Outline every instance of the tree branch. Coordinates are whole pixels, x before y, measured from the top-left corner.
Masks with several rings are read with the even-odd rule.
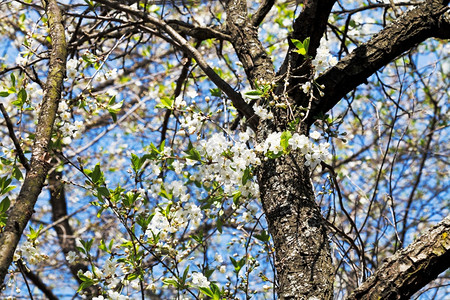
[[[16,261],[17,265],[28,279],[30,279],[33,284],[40,290],[41,290],[46,297],[50,300],[58,300],[59,298],[54,295],[52,291],[42,280],[38,275],[34,273],[25,266],[21,260]]]
[[[351,300],[355,299],[407,299],[435,278],[442,272],[450,267],[450,216],[448,216],[421,236],[406,248],[399,251],[387,260],[378,270],[350,295],[347,299]]]
[[[259,80],[263,80],[267,82],[272,82],[274,75],[274,67],[272,62],[264,47],[258,37],[258,32],[257,28],[253,26],[247,12],[248,9],[246,1],[242,0],[229,0],[226,5],[227,21],[227,27],[232,37],[231,42],[239,58],[242,63],[249,82],[255,89],[255,81]]]
[[[251,21],[251,25],[256,27],[260,25],[266,16],[272,8],[275,3],[275,0],[264,0],[254,15],[252,16]]]
[[[254,129],[257,125],[256,118],[252,118],[254,115],[253,109],[246,103],[241,94],[237,92],[212,69],[203,57],[201,53],[194,47],[173,28],[164,21],[137,10],[132,9],[128,6],[119,3],[115,1],[103,0],[96,0],[96,2],[106,5],[111,8],[128,13],[137,17],[144,21],[152,24],[169,35],[171,39],[170,42],[177,47],[186,53],[197,62],[198,65],[214,84],[219,88],[229,97],[236,109],[245,115]]]
[[[12,261],[14,252],[18,244],[24,229],[32,215],[34,206],[40,193],[49,169],[49,157],[48,148],[56,115],[66,68],[67,46],[65,38],[65,31],[62,21],[61,12],[57,4],[56,0],[48,0],[46,9],[49,23],[52,46],[49,65],[49,70],[44,95],[39,113],[32,153],[30,169],[25,178],[19,194],[14,204],[10,210],[6,224],[0,237],[0,282],[3,283],[9,267]]]
[[[75,236],[74,231],[69,222],[67,211],[67,207],[64,184],[61,182],[60,178],[62,174],[54,169],[48,174],[48,179],[50,194],[50,202],[52,209],[52,219],[54,223],[54,228],[57,234],[59,243],[62,251],[66,258],[71,251],[78,253],[80,252],[76,248]],[[83,281],[78,276],[79,271],[85,272],[88,271],[88,263],[81,261],[71,263],[67,261],[68,266],[74,278],[80,285]],[[98,294],[98,290],[94,285],[84,290],[90,298]],[[54,166],[58,163],[54,160]]]
[[[362,83],[366,82],[367,78],[401,54],[430,37],[445,38],[450,38],[450,20],[445,18],[444,13],[448,11],[448,0],[431,0],[404,14],[405,15],[373,37],[371,40],[355,49],[351,54],[342,59],[339,63],[317,79],[318,83],[326,87],[323,91],[325,95],[317,101],[313,103],[307,122],[310,126],[319,117],[325,114],[331,109],[349,92]]]
[[[16,136],[14,131],[14,127],[4,106],[1,102],[0,104],[0,109],[4,117],[9,133],[9,135],[14,144],[15,147],[20,161],[28,173],[29,170],[30,172],[30,166],[28,161],[24,154],[24,153],[20,145],[20,143]]]

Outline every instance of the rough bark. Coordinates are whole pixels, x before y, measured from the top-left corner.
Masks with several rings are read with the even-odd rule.
[[[333,291],[334,271],[332,263],[326,228],[319,208],[316,203],[310,180],[309,171],[298,156],[294,155],[284,156],[277,159],[264,161],[258,172],[258,178],[263,206],[276,251],[276,264],[278,284],[278,295],[280,299],[310,299],[314,297],[318,299],[333,299]]]
[[[258,38],[258,28],[252,25],[249,17],[247,11],[248,10],[246,1],[240,0],[229,0],[226,5],[227,19],[227,28],[232,38],[231,41],[233,46],[240,61],[243,65],[245,71],[249,82],[254,88],[257,80],[271,82],[275,74],[273,64],[270,58],[262,44]]]
[[[450,267],[450,215],[428,231],[406,248],[398,252],[387,260],[379,269],[348,297],[349,300],[358,299],[407,299],[435,278],[442,272]]]
[[[309,169],[303,165],[302,159],[298,155],[295,154],[265,161],[258,169],[258,180],[260,187],[261,199],[276,250],[277,292],[280,299],[309,299],[313,297],[320,299],[331,299],[333,295],[333,269],[325,224],[323,222],[320,209],[315,202],[313,190],[310,182]],[[270,82],[274,79],[273,65],[263,46],[258,39],[257,30],[252,24],[247,14],[246,1],[236,0],[227,1],[227,28],[232,37],[231,42],[247,74],[249,83],[253,84],[258,80]],[[258,139],[264,140],[271,127],[285,127],[287,118],[283,110],[276,113],[276,120],[273,124],[261,123],[257,130]]]
[[[30,166],[30,171],[27,173],[19,194],[14,204],[10,210],[6,224],[0,238],[0,282],[3,283],[9,267],[13,259],[13,255],[24,229],[32,215],[34,206],[41,191],[49,169],[49,157],[48,148],[56,115],[65,73],[65,68],[67,48],[64,29],[60,10],[55,0],[49,0],[46,9],[52,43],[49,66],[49,71],[39,114],[34,141]]]

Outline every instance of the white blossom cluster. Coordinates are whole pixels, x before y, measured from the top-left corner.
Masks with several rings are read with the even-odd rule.
[[[196,132],[201,125],[205,118],[202,114],[196,112],[191,115],[188,115],[181,120],[181,124],[182,128],[186,129],[189,134],[192,134]]]
[[[84,125],[82,121],[76,121],[72,123],[71,120],[71,113],[69,109],[69,106],[66,101],[61,101],[59,104],[59,116],[60,120],[57,120],[58,123],[62,123],[60,130],[63,136],[63,144],[70,144],[72,141],[72,139],[77,139],[81,138],[84,129]]]
[[[165,240],[169,233],[173,233],[188,226],[189,221],[192,225],[198,226],[202,219],[203,215],[201,210],[198,206],[193,203],[188,203],[183,207],[180,205],[176,205],[172,206],[170,211],[167,216],[158,211],[154,215],[146,231],[146,235],[149,237],[157,236],[159,233],[159,237],[161,240]]]
[[[314,78],[316,78],[327,69],[336,65],[337,63],[337,58],[331,55],[328,47],[326,39],[322,38],[319,48],[317,49],[317,53],[315,57],[312,62],[312,66],[313,65],[315,69],[315,73]]]
[[[217,133],[207,140],[201,140],[197,149],[201,156],[207,158],[207,163],[202,164],[199,168],[198,173],[192,175],[192,180],[216,182],[221,184],[225,194],[231,195],[238,188],[241,192],[242,196],[246,197],[250,195],[258,196],[258,185],[254,182],[248,180],[244,186],[242,183],[242,179],[247,168],[251,166],[260,165],[260,160],[254,150],[248,148],[245,143],[253,133],[249,131],[240,136],[240,141],[227,140],[225,136]]]
[[[305,159],[305,165],[314,168],[322,162],[330,158],[330,154],[328,150],[330,144],[326,142],[316,145],[309,137],[295,133],[289,138],[288,143],[291,150],[298,150],[304,155]],[[267,154],[269,151],[276,155],[283,152],[282,141],[282,132],[274,132],[269,134],[269,135],[262,145],[261,143],[255,147],[255,150]],[[318,140],[320,137],[320,132],[315,131],[310,134],[311,139]]]
[[[23,245],[17,248],[14,254],[14,261],[18,261],[21,257],[31,264],[37,264],[42,261],[48,258],[47,254],[40,253],[36,248],[30,241],[25,241]]]
[[[337,58],[331,55],[327,43],[328,43],[326,39],[322,38],[319,48],[317,49],[317,53],[315,57],[312,61],[312,66],[313,64],[315,72],[314,76],[314,80],[318,78],[325,70],[336,65],[338,61]],[[309,81],[301,85],[302,90],[305,94],[309,94],[311,90],[313,82]],[[319,92],[322,97],[323,93],[324,86],[320,86]]]
[[[68,78],[75,78],[76,74],[77,74],[77,70],[79,62],[79,60],[73,59],[74,58],[70,59],[66,62],[66,73]]]
[[[273,113],[269,111],[265,108],[261,106],[255,105],[253,108],[255,113],[261,120],[272,119],[273,117]]]
[[[207,288],[208,286],[209,288],[210,283],[206,277],[201,273],[197,272],[193,272],[192,275],[192,283],[194,286]]]

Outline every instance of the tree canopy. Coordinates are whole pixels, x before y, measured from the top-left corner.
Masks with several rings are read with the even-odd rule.
[[[0,277],[2,298],[15,299],[252,299],[445,299],[450,295],[449,282],[450,253],[449,134],[450,14],[447,0],[403,1],[358,1],[308,0],[301,1],[189,0],[63,0],[0,1],[0,28],[2,56],[0,63],[0,202]]]

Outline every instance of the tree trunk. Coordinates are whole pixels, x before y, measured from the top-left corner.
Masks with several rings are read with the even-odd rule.
[[[332,264],[326,228],[319,208],[316,203],[309,175],[309,168],[303,165],[303,161],[296,153],[264,161],[258,170],[258,178],[263,206],[269,226],[269,230],[273,238],[276,251],[276,266],[278,281],[278,294],[280,299],[332,299],[333,293],[334,270]]]
[[[9,211],[8,219],[0,238],[0,282],[3,283],[9,267],[12,262],[14,253],[24,230],[33,213],[34,206],[41,191],[50,166],[50,157],[48,149],[52,134],[53,126],[55,120],[62,89],[66,66],[67,48],[65,37],[65,31],[62,21],[62,15],[57,3],[55,0],[48,0],[46,8],[52,44],[49,66],[49,71],[39,114],[34,141],[31,160],[30,169],[27,173],[19,194],[14,204]]]

